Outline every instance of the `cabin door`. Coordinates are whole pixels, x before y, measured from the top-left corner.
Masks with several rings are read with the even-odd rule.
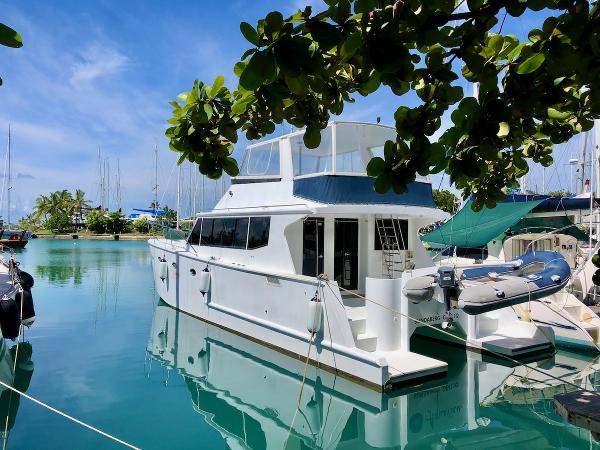
[[[316,276],[324,273],[324,218],[319,218],[309,217],[304,220],[303,225],[303,255],[302,274],[308,276]]]
[[[350,290],[356,290],[358,287],[358,241],[359,237],[358,230],[358,219],[335,219],[334,238],[334,277],[340,287]]]

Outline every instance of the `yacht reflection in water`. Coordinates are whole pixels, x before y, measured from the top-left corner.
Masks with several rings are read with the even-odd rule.
[[[32,355],[32,347],[30,343],[26,342],[22,342],[13,345],[9,349],[10,341],[0,337],[0,380],[7,384],[24,393],[28,390],[33,373],[34,367],[31,359]],[[3,444],[2,448],[6,448],[6,444],[10,432],[13,428],[20,404],[20,395],[9,389],[4,386],[0,385],[0,430],[2,437]]]
[[[566,391],[566,386],[549,377],[538,375],[523,367],[509,367],[481,360],[481,355],[438,347],[438,357],[446,359],[450,356],[448,377],[388,394],[377,392],[310,365],[299,407],[286,448],[292,450],[325,449],[389,449],[524,448],[600,448],[590,437],[589,432],[566,423],[552,412],[552,394]],[[282,449],[289,433],[302,383],[304,363],[173,309],[161,301],[156,309],[147,350],[151,358],[180,372],[190,393],[194,409],[221,434],[228,449]],[[538,368],[593,390],[600,376],[598,359],[560,352],[552,359],[534,363]]]

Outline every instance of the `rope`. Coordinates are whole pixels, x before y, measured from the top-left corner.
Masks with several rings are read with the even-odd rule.
[[[314,329],[310,334],[308,350],[306,357],[303,374],[302,380],[298,397],[293,417],[289,427],[287,435],[282,448],[284,450],[287,448],[287,445],[292,433],[293,427],[299,411],[300,411],[300,405],[303,392],[305,386],[310,358],[310,354],[312,347],[315,334]],[[312,325],[314,325],[317,314],[318,308],[314,309]],[[317,286],[317,295],[321,280],[320,277],[317,277],[318,281]],[[318,296],[317,299],[318,302]]]
[[[543,375],[561,382],[565,384],[568,384],[576,388],[597,396],[600,396],[600,392],[589,390],[570,382],[566,380],[563,380],[542,370],[523,363],[509,356],[487,349],[482,346],[478,346],[461,337],[448,332],[442,329],[436,327],[419,319],[414,318],[408,315],[361,295],[338,286],[339,289],[347,292],[374,304],[395,314],[408,318],[408,319],[446,335],[454,339],[461,341],[467,345],[475,348],[481,351],[485,351],[495,356],[513,363],[530,369]]]
[[[94,427],[59,410],[37,399],[22,392],[15,388],[0,380],[0,385],[12,391],[37,404],[78,424],[93,431],[118,443],[126,447],[136,450],[141,450],[140,448],[126,442],[99,429]]]

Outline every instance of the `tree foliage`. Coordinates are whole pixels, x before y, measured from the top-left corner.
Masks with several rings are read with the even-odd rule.
[[[104,211],[98,210],[93,210],[88,214],[86,219],[86,223],[88,230],[94,233],[100,234],[106,232],[108,225],[108,218]]]
[[[276,125],[285,121],[297,127],[305,127],[304,142],[309,149],[319,146],[322,131],[332,116],[341,114],[346,103],[353,102],[356,95],[366,96],[385,87],[400,98],[394,115],[397,139],[386,143],[384,158],[374,158],[368,166],[368,174],[376,179],[375,190],[403,192],[417,174],[446,172],[465,198],[472,194],[475,208],[493,206],[506,195],[501,188],[514,185],[528,170],[528,160],[548,166],[552,163],[552,145],[565,142],[574,135],[591,128],[594,118],[600,117],[600,6],[580,0],[339,0],[325,0],[329,8],[314,14],[310,6],[286,18],[278,11],[271,12],[254,26],[243,21],[239,29],[251,45],[233,69],[239,80],[236,91],[228,90],[221,75],[210,85],[196,81],[191,90],[172,102],[173,112],[167,132],[172,150],[180,153],[180,162],[187,160],[198,163],[200,171],[211,178],[221,177],[223,171],[234,177],[239,169],[231,155],[240,131],[251,141],[273,133]],[[519,42],[516,36],[502,34],[501,18],[507,14],[516,18],[533,11],[533,17],[548,17],[530,31],[526,42]],[[480,85],[479,98],[467,97],[458,83],[459,71],[466,80]],[[452,124],[435,143],[432,139],[445,112],[451,112]],[[401,96],[413,90],[421,101],[414,108],[402,104]],[[459,10],[458,3],[467,5],[467,11]]]
[[[51,214],[45,222],[45,227],[50,230],[54,232],[64,232],[72,229],[70,217],[66,212],[62,211],[56,211]]]
[[[82,190],[77,189],[74,197],[69,191],[65,190],[57,191],[53,192],[48,195],[41,195],[37,197],[34,209],[34,214],[36,219],[59,213],[64,213],[70,216],[74,215],[81,217],[84,210],[89,209],[91,203],[85,198],[85,194]]]
[[[134,220],[132,224],[132,225],[135,230],[136,231],[140,233],[149,233],[151,229],[151,223],[145,218],[139,218],[135,220]]]
[[[8,26],[0,22],[0,45],[12,48],[19,48],[23,46],[22,37],[15,30]],[[0,86],[3,82],[0,77]]]
[[[442,210],[451,214],[455,214],[459,207],[459,202],[457,197],[453,193],[448,190],[443,190],[433,189],[433,198],[435,203],[438,208]]]

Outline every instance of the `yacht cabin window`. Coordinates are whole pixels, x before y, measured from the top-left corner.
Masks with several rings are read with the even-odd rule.
[[[332,129],[329,127],[321,131],[321,143],[317,148],[309,149],[304,145],[303,134],[294,135],[290,139],[290,144],[292,155],[292,160],[294,171],[294,176],[299,176],[317,173],[321,173],[332,172]]]
[[[303,134],[297,134],[290,137],[290,143],[294,176],[299,176],[324,173],[333,173],[366,175],[366,166],[373,157],[378,156],[383,157],[383,147],[386,141],[390,140],[394,141],[397,137],[395,129],[386,126],[357,123],[341,123],[331,124],[321,132],[321,143],[316,149],[307,149],[303,141]],[[332,160],[335,153],[335,161]]]
[[[245,249],[247,242],[248,228],[249,218],[237,218],[236,221],[235,232],[233,242],[233,248],[240,249]]]
[[[247,148],[240,168],[239,177],[243,177],[280,176],[280,155],[279,140],[262,143]]]
[[[268,245],[270,224],[270,217],[251,217],[250,220],[248,235],[248,242],[247,249],[254,249],[266,246]]]
[[[195,245],[243,249],[255,249],[268,245],[270,226],[270,217],[264,217],[219,218],[208,218],[198,219],[188,239],[188,244]]]
[[[194,245],[199,245],[200,243],[200,236],[202,224],[202,220],[198,219],[195,224],[188,238],[188,240],[189,244]]]

